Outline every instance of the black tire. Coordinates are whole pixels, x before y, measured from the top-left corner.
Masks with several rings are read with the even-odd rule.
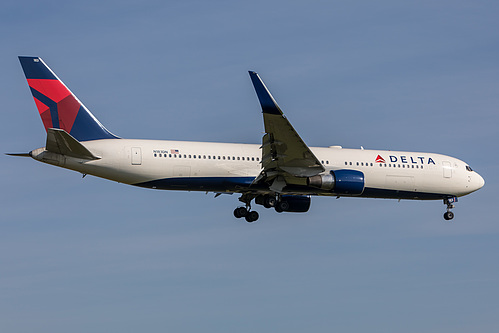
[[[258,220],[259,216],[258,212],[254,211],[249,211],[245,217],[246,221],[251,223]]]
[[[276,205],[276,201],[275,197],[269,196],[267,196],[264,201],[264,207],[266,208],[270,208],[275,206]]]
[[[290,206],[288,202],[286,201],[281,201],[277,203],[276,207],[280,207],[278,208],[282,211],[286,211],[289,210]]]
[[[449,212],[444,213],[444,219],[447,220],[452,220],[454,217],[454,212],[453,214],[450,210]]]
[[[236,218],[240,218],[245,217],[248,213],[247,209],[244,207],[239,207],[234,210],[234,215]]]

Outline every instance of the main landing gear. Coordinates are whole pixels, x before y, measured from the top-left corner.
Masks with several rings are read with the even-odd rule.
[[[251,207],[245,208],[247,207],[239,207],[234,210],[234,215],[236,218],[240,218],[244,217],[245,218],[247,222],[254,222],[258,220],[259,216],[258,212],[249,210],[250,208]]]
[[[455,208],[454,203],[458,201],[457,197],[452,197],[444,199],[444,204],[448,205],[447,206],[447,210],[444,214],[444,219],[448,221],[453,219],[454,217],[454,213],[450,210],[454,208]]]
[[[249,194],[244,194],[238,199],[245,204],[245,207],[237,207],[234,211],[234,216],[237,218],[242,218],[244,217],[247,222],[254,222],[258,220],[259,216],[258,212],[251,210],[251,202],[254,198],[256,204],[261,205],[268,209],[273,208],[280,213],[286,211],[290,208],[290,204],[286,201],[280,200],[280,196],[272,195],[256,195],[247,193]]]

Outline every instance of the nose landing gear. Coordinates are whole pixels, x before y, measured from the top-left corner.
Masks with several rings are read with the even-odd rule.
[[[454,217],[454,213],[450,210],[454,208],[455,208],[454,203],[458,201],[457,197],[452,197],[444,199],[444,204],[448,205],[447,206],[447,210],[444,214],[444,219],[448,221],[453,219]]]

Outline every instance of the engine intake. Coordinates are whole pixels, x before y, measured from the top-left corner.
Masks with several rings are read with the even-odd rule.
[[[322,174],[310,177],[307,178],[307,185],[313,187],[333,192],[337,194],[358,195],[363,193],[365,184],[364,179],[364,175],[362,172],[355,170],[335,170],[337,171],[332,171],[328,174]]]

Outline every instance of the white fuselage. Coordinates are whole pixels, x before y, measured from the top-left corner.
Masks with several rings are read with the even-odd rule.
[[[217,192],[240,192],[248,187],[261,171],[261,151],[259,145],[245,144],[120,139],[107,139],[81,142],[89,150],[101,159],[93,160],[79,159],[51,153],[42,148],[32,151],[32,157],[43,162],[127,184],[160,189]],[[356,149],[344,149],[339,147],[311,148],[315,156],[322,162],[327,172],[344,169],[361,171],[364,175],[365,189],[361,196],[370,197],[414,199],[439,199],[451,196],[462,196],[477,190],[483,186],[484,180],[464,162],[458,159],[440,154]],[[305,186],[292,187],[287,191],[291,194],[338,195],[333,192],[323,191]]]

